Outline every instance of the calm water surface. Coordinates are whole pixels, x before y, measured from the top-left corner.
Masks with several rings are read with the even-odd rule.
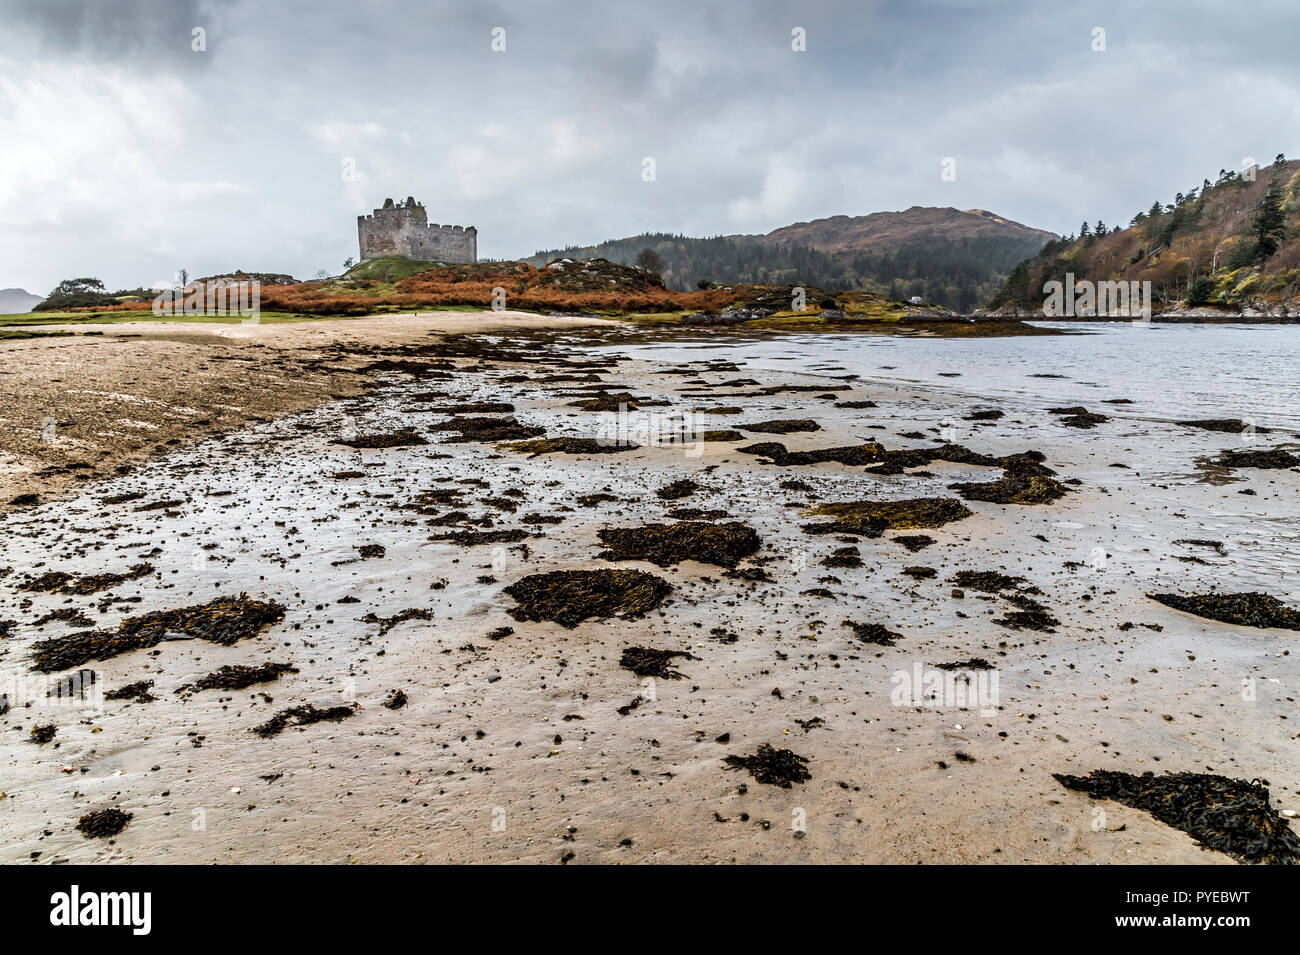
[[[765,339],[725,338],[704,342],[676,342],[619,348],[634,358],[671,360],[721,356],[746,363],[746,367],[837,375],[855,373],[868,380],[919,384],[956,394],[997,399],[1009,405],[1083,404],[1111,414],[1170,420],[1212,417],[1253,418],[1256,424],[1300,430],[1300,325],[1135,325],[1127,323],[1035,323],[1072,332],[1063,336],[962,339],[913,338],[856,334],[798,334]],[[1104,400],[1130,398],[1132,406],[1100,406]]]

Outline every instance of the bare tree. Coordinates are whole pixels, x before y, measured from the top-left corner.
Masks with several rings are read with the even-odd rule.
[[[642,249],[636,256],[634,264],[639,268],[643,270],[657,275],[661,274],[664,268],[664,264],[661,258],[654,250],[647,247]]]

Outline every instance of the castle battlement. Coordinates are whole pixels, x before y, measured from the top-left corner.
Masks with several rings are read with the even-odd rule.
[[[476,263],[477,259],[477,230],[474,226],[444,225],[428,222],[425,207],[410,196],[403,202],[395,203],[390,197],[371,214],[358,216],[358,231],[361,261],[388,255],[400,255],[416,261],[438,261],[456,264]]]

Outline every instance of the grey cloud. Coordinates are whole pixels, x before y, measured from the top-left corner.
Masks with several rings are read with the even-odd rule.
[[[57,206],[37,230],[0,232],[1,285],[49,286],[67,273],[91,270],[115,285],[131,285],[184,266],[196,274],[240,266],[309,275],[356,253],[353,219],[389,196],[418,195],[438,221],[478,225],[481,255],[504,258],[654,229],[700,234],[773,229],[793,220],[928,205],[978,206],[1050,231],[1072,232],[1083,218],[1117,222],[1248,157],[1300,152],[1300,62],[1291,49],[1300,30],[1300,10],[1287,0],[1241,7],[1201,0],[1171,4],[1109,0],[1082,7],[1026,2],[701,2],[681,0],[623,6],[579,0],[486,4],[401,0],[259,3],[56,2],[21,6],[0,0],[8,33],[0,39],[0,128],[56,153],[61,184],[39,163],[17,168],[0,189],[0,222],[18,222]],[[58,83],[63,61],[104,64],[125,99],[122,129],[150,128],[140,110],[157,102],[178,131],[145,142],[123,135],[100,173],[52,130],[114,108],[115,93],[68,85],[62,102],[9,131],[22,109],[5,98]],[[213,21],[207,61],[170,53],[205,16]],[[133,189],[166,195],[176,212],[140,220]],[[938,164],[947,155],[958,160],[957,182],[941,181]],[[343,159],[354,158],[363,178],[350,184],[339,175]],[[490,52],[490,30],[507,28],[508,52]],[[639,163],[647,155],[657,160],[657,182],[642,182]],[[808,52],[791,51],[790,30],[806,28]],[[1089,48],[1094,26],[1107,32],[1106,53]]]

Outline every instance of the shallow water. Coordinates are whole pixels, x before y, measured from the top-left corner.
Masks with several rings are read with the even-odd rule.
[[[1300,325],[1211,325],[1103,323],[1034,323],[1071,332],[1061,336],[953,339],[851,334],[796,334],[760,339],[719,336],[715,341],[621,346],[620,351],[639,358],[704,357],[701,353],[746,362],[749,368],[838,375],[856,374],[873,381],[923,383],[931,390],[993,398],[1026,408],[1078,403],[1114,415],[1171,420],[1222,417],[1252,419],[1259,426],[1300,430]],[[1104,400],[1130,398],[1132,405],[1101,405]],[[1045,374],[1065,376],[1061,378],[1032,377]]]

